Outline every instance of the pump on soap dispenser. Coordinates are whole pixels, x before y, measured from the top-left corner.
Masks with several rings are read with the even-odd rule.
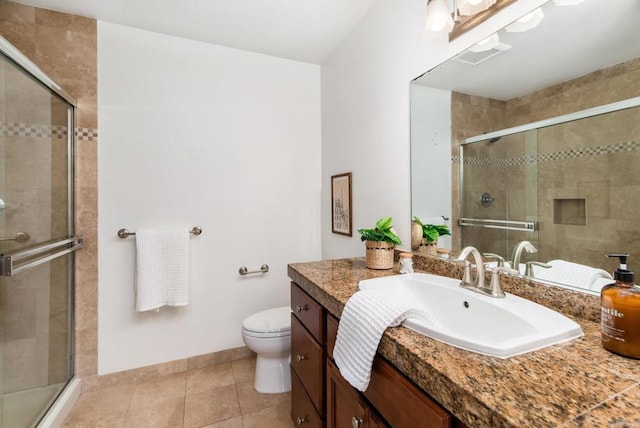
[[[607,257],[618,257],[621,265],[614,272],[615,283],[603,287],[601,291],[601,320],[602,342],[604,348],[617,354],[632,358],[640,359],[640,288],[634,284],[635,279],[634,273],[627,269],[627,259],[629,254],[618,253],[614,254],[607,254]]]

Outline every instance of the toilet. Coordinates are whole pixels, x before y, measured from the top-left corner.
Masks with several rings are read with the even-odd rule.
[[[291,309],[286,306],[259,312],[248,317],[242,322],[242,338],[247,347],[257,354],[254,388],[261,393],[281,393],[289,391],[291,387],[290,360],[291,338]]]

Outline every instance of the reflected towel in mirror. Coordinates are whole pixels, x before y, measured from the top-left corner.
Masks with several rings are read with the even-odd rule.
[[[534,266],[534,278],[564,284],[582,289],[591,290],[593,285],[597,280],[602,278],[611,279],[611,275],[607,272],[601,269],[596,268],[563,260],[554,260],[547,262],[552,268],[543,268],[538,266]]]

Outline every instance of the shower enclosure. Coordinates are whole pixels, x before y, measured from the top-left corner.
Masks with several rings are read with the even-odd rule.
[[[75,101],[4,39],[0,38],[0,373],[0,428],[36,427],[73,377],[73,325],[74,251],[82,246],[82,238],[74,235],[73,161]]]
[[[539,251],[524,257],[545,261],[560,259],[608,270],[612,265],[604,255],[608,252],[628,252],[633,255],[640,252],[640,235],[637,224],[637,215],[640,206],[640,97],[470,138],[461,147],[461,215],[462,245],[473,245],[484,252],[497,253],[509,260],[518,241],[529,240]],[[483,203],[483,193],[491,193],[491,203]]]

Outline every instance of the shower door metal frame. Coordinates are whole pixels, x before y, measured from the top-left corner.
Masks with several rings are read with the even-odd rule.
[[[59,98],[67,104],[67,217],[67,236],[40,243],[0,255],[0,275],[10,276],[65,255],[73,255],[75,251],[83,247],[83,237],[75,234],[75,130],[77,101],[50,78],[36,65],[4,38],[0,35],[0,55],[17,68],[22,71],[37,84],[50,91],[52,96]],[[68,369],[69,377],[66,382],[66,386],[58,394],[56,401],[75,377],[75,257],[72,257],[67,265],[67,277],[70,285],[67,287],[69,308],[68,326],[69,330]],[[12,262],[18,262],[20,258],[25,258],[24,262],[12,270]],[[49,409],[42,409],[45,416]],[[5,270],[8,265],[9,269]]]

